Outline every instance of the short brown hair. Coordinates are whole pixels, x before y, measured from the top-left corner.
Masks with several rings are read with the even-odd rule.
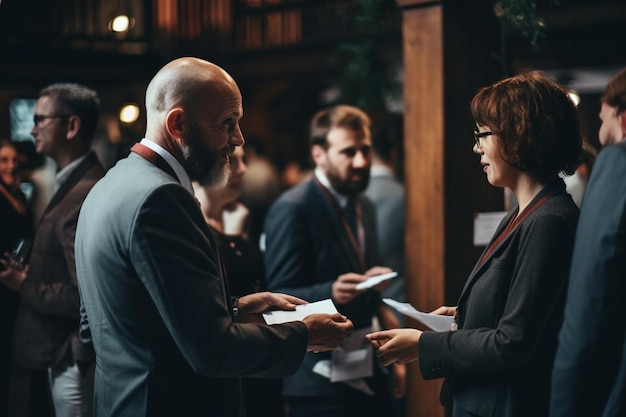
[[[562,172],[569,175],[573,174],[580,162],[583,142],[578,112],[564,87],[536,70],[507,78],[482,89],[476,94],[471,103],[472,116],[478,125],[489,127],[499,142],[503,159],[511,166],[527,173],[538,180],[545,180],[553,177]]]
[[[619,114],[626,110],[626,68],[624,68],[611,79],[607,85],[601,98],[601,102],[605,103],[613,107],[617,108],[617,114]]]
[[[343,127],[358,131],[365,131],[369,132],[371,123],[368,115],[361,110],[355,107],[347,105],[338,105],[319,111],[312,119],[310,131],[310,146],[319,145],[327,149],[328,145],[327,138],[328,133],[332,128]]]

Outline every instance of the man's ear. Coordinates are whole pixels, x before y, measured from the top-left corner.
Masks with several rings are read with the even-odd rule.
[[[620,120],[620,124],[622,133],[622,138],[626,139],[626,110],[623,110],[618,116]]]
[[[325,159],[326,155],[326,150],[320,145],[316,144],[311,146],[311,156],[316,166],[323,166],[324,164]]]
[[[81,126],[81,120],[79,116],[75,115],[70,115],[68,118],[67,122],[67,126],[66,139],[68,140],[72,140],[77,136]]]
[[[175,108],[170,110],[166,116],[165,122],[165,126],[170,136],[174,139],[180,140],[185,137],[186,129],[186,119],[184,110],[180,108]]]

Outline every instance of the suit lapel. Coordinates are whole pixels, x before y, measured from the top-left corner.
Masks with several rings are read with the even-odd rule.
[[[329,219],[329,225],[331,233],[335,241],[331,244],[337,245],[344,255],[339,258],[346,262],[348,271],[363,273],[362,268],[360,264],[358,255],[353,247],[349,237],[346,232],[345,228],[333,204],[329,199],[321,188],[316,184],[315,180],[311,180],[309,185],[316,196],[316,200],[320,202],[319,209],[323,211],[323,217]]]
[[[492,258],[499,253],[500,248],[508,244],[514,233],[509,234],[491,253],[481,264],[481,260],[483,255],[506,227],[506,226],[518,210],[514,209],[507,214],[498,226],[489,243],[479,258],[466,282],[459,298],[459,304],[466,295],[473,284],[483,273],[488,267]]]
[[[98,161],[94,152],[90,152],[86,158],[72,171],[67,179],[54,194],[43,214],[42,219],[58,204],[60,203],[67,194],[84,176]]]

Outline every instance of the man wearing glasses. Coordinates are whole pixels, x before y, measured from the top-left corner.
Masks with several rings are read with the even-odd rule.
[[[13,337],[14,355],[17,363],[34,372],[47,371],[56,417],[75,416],[90,416],[92,412],[93,376],[95,359],[92,346],[79,341],[79,300],[74,253],[74,238],[79,210],[89,190],[104,174],[104,170],[90,147],[99,116],[99,99],[96,92],[79,84],[52,84],[40,91],[33,119],[34,125],[31,133],[35,139],[37,152],[53,158],[57,166],[56,190],[37,227],[28,267],[21,271],[11,268],[0,274],[0,281],[20,293],[21,300]],[[39,399],[30,398],[28,403],[33,404]]]

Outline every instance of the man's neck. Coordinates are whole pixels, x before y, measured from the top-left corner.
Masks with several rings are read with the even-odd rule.
[[[61,170],[71,163],[73,161],[87,154],[91,150],[87,147],[81,147],[79,148],[67,149],[50,156],[55,162],[59,170]]]

